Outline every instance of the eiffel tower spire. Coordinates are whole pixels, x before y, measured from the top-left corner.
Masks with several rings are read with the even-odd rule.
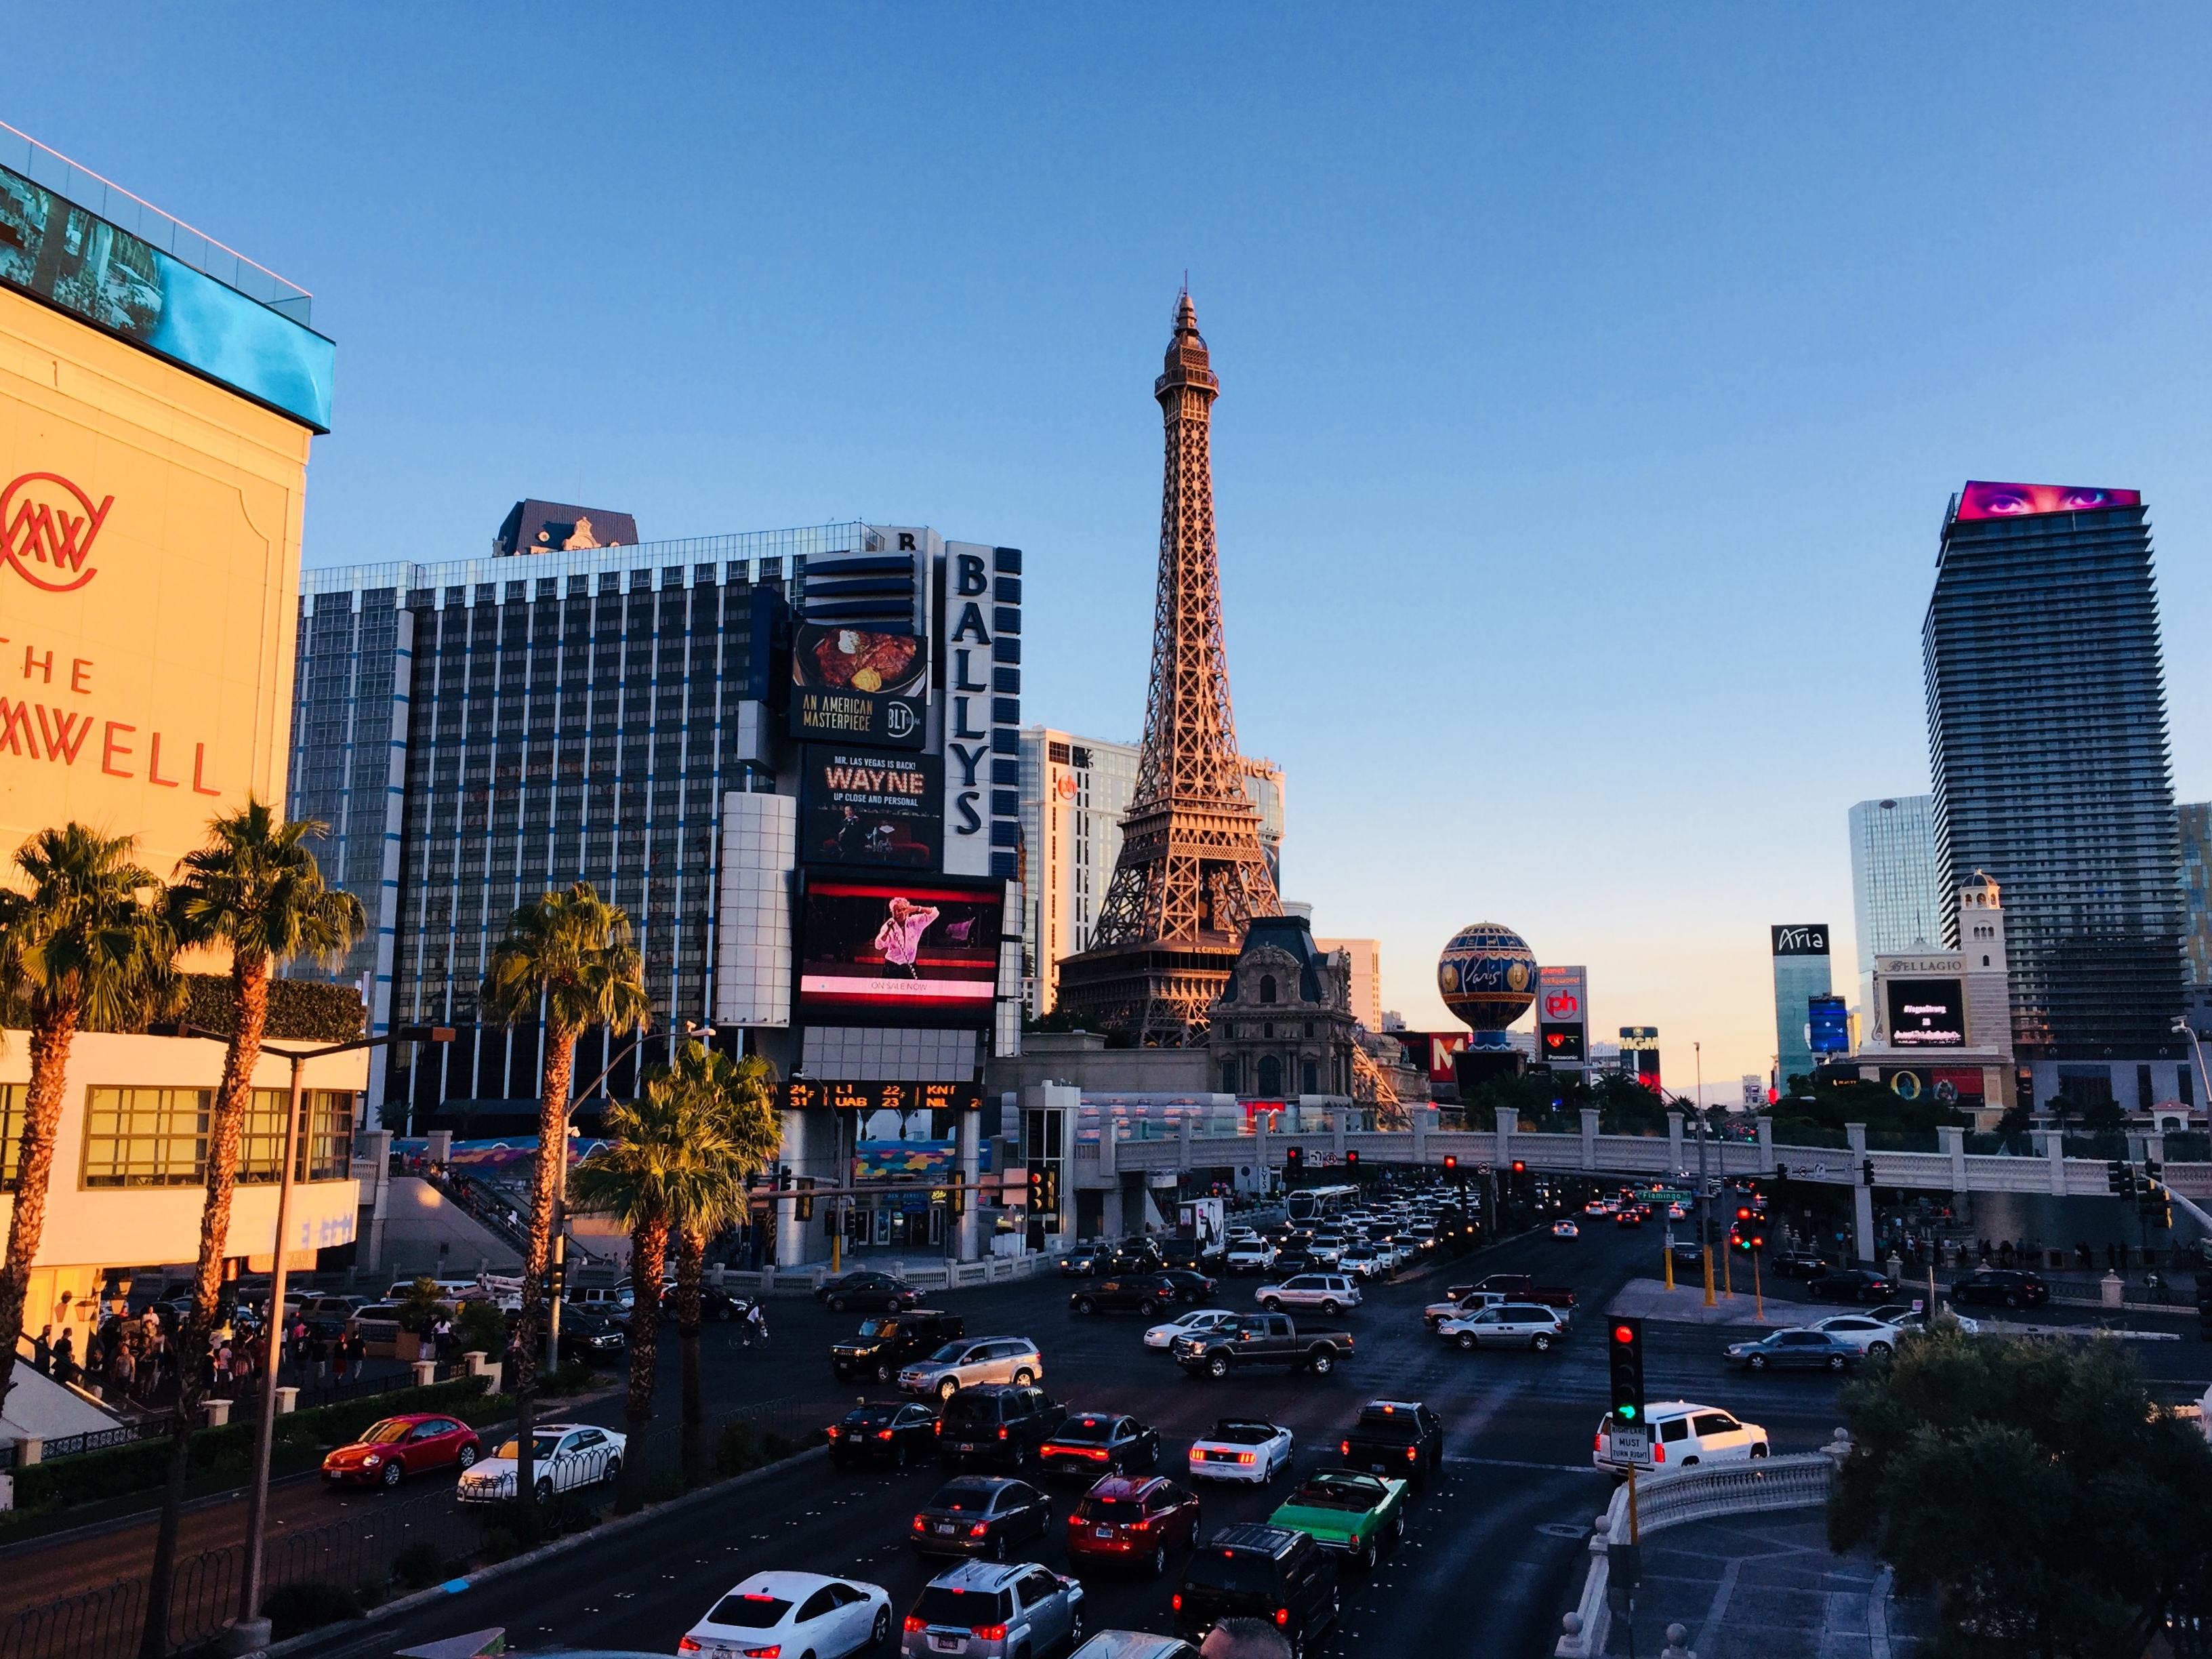
[[[1259,815],[1244,792],[1231,708],[1223,629],[1210,461],[1210,412],[1219,386],[1187,289],[1179,295],[1171,340],[1153,392],[1164,411],[1165,459],[1154,631],[1146,720],[1137,784],[1115,869],[1088,951],[1061,963],[1060,1005],[1146,1044],[1189,1042],[1204,1032],[1206,1009],[1223,990],[1250,918],[1280,914],[1279,902],[1259,837]]]

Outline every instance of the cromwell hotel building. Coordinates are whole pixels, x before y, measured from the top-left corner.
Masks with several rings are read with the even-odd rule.
[[[138,861],[163,876],[204,840],[211,814],[285,796],[303,498],[311,441],[330,425],[333,343],[313,331],[306,292],[10,129],[0,128],[0,857],[40,830],[72,821],[138,837]],[[224,1058],[220,1042],[86,1030],[74,1039],[42,1239],[32,1272],[26,1328],[89,1324],[133,1274],[195,1259],[204,1190],[206,1113]],[[358,1219],[349,1152],[366,1069],[358,1054],[313,1062],[307,1075],[311,1119],[285,1251],[301,1267],[352,1243]],[[258,1072],[229,1239],[242,1267],[270,1265],[288,1066],[270,1055]],[[0,1436],[94,1431],[90,1405],[18,1366]],[[0,1047],[0,1224],[15,1205],[30,1042],[17,1030]]]

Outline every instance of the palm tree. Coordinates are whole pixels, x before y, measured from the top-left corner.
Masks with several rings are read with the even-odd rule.
[[[616,1512],[633,1513],[642,1502],[641,1437],[650,1417],[656,1373],[662,1274],[673,1218],[704,1216],[727,1201],[729,1146],[722,1139],[717,1115],[693,1091],[676,1086],[665,1071],[649,1080],[641,1099],[610,1109],[602,1120],[609,1142],[580,1164],[570,1178],[576,1207],[613,1215],[628,1227],[631,1238],[630,1277],[634,1295],[629,1336],[630,1366],[625,1413],[629,1443],[619,1474]]]
[[[11,1384],[31,1269],[40,1243],[72,1039],[84,1024],[111,1027],[134,1023],[172,981],[173,939],[162,909],[161,878],[131,861],[135,836],[110,837],[75,822],[35,833],[13,855],[21,888],[0,891],[0,994],[25,1007],[29,1024],[31,1071],[4,1264],[0,1269],[0,1401]]]
[[[674,1211],[670,1218],[678,1249],[675,1309],[682,1349],[683,1411],[683,1462],[687,1482],[704,1476],[705,1418],[701,1368],[701,1293],[706,1245],[712,1237],[745,1215],[749,1179],[773,1162],[781,1147],[781,1127],[773,1105],[774,1068],[757,1054],[734,1061],[695,1041],[683,1047],[674,1066],[647,1084],[672,1092],[713,1126],[720,1150],[720,1179],[684,1189],[698,1200],[692,1209]]]
[[[181,1339],[180,1395],[147,1603],[142,1659],[164,1659],[178,1531],[189,1468],[190,1439],[200,1407],[202,1373],[198,1362],[216,1320],[241,1133],[261,1052],[271,975],[277,967],[301,955],[333,958],[349,948],[366,926],[364,909],[354,894],[326,887],[307,840],[327,827],[313,820],[285,822],[270,805],[249,796],[246,805],[210,821],[209,845],[183,858],[167,899],[171,926],[180,945],[227,948],[231,957],[232,1021],[224,1066],[209,1127],[204,1206],[193,1294]]]
[[[544,1059],[531,1223],[514,1352],[519,1498],[534,1495],[534,1401],[538,1347],[543,1340],[544,1307],[541,1281],[550,1257],[560,1162],[566,1158],[567,1124],[576,1038],[586,1029],[604,1025],[611,1034],[644,1026],[650,1012],[627,914],[599,898],[591,883],[576,882],[565,892],[549,892],[512,914],[507,935],[493,953],[483,986],[485,1010],[508,1024],[535,1018],[542,1021]]]

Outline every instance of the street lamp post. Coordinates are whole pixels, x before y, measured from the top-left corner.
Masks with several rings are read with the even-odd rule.
[[[290,1067],[288,1109],[280,1167],[261,1398],[247,1500],[245,1576],[240,1612],[230,1630],[228,1647],[243,1654],[269,1646],[270,1621],[259,1615],[267,1522],[267,1504],[278,1372],[283,1350],[289,1213],[297,1164],[306,1151],[301,1141],[304,1066],[309,1060],[405,1042],[450,1042],[455,1036],[452,1027],[408,1026],[387,1034],[305,1050],[264,1047],[261,1052],[286,1059]],[[228,1043],[228,1035],[187,1024],[167,1028],[176,1035]],[[196,1356],[185,1356],[185,1364],[198,1364]]]

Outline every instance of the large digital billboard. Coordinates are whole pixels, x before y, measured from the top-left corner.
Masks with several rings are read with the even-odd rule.
[[[868,743],[917,750],[925,744],[925,707],[930,665],[925,640],[913,634],[801,623],[793,629],[790,717],[793,735],[804,740]]]
[[[807,877],[804,890],[798,952],[797,1012],[802,1018],[835,1023],[989,1027],[994,1017],[1000,943],[1003,883],[957,883],[942,878]]]
[[[1585,1028],[1580,1022],[1565,1023],[1539,1021],[1539,1058],[1548,1062],[1562,1064],[1581,1064],[1586,1058]]]
[[[936,756],[810,744],[803,750],[799,856],[803,861],[866,865],[926,871],[936,870],[941,859],[943,760]]]
[[[1954,978],[1893,979],[1884,981],[1890,1041],[1892,1048],[1963,1048],[1966,1038],[1961,980]]]
[[[1808,1048],[1814,1054],[1837,1054],[1849,1052],[1850,1045],[1849,1013],[1845,999],[1837,995],[1817,995],[1808,999]]]
[[[1962,491],[1956,517],[1964,520],[2089,511],[2142,504],[2141,492],[2131,489],[2034,484],[1969,482]]]
[[[329,430],[334,355],[331,341],[9,168],[0,166],[0,281],[306,423],[318,433]],[[147,228],[173,234],[184,228],[149,210],[138,217]],[[124,203],[136,215],[143,204],[127,198]],[[247,264],[231,254],[233,266]]]

